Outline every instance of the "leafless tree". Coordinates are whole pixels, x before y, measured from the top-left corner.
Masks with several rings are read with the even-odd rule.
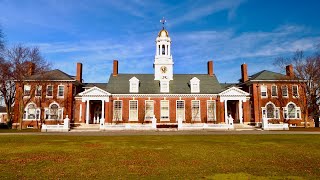
[[[320,114],[319,110],[320,90],[320,44],[318,44],[316,52],[310,55],[305,56],[303,51],[297,50],[292,57],[280,57],[275,60],[274,65],[275,65],[282,69],[286,69],[284,67],[289,64],[292,64],[294,67],[294,71],[295,75],[294,79],[300,83],[300,87],[302,87],[302,93],[306,94],[306,103],[305,107],[301,107],[301,110],[306,112],[316,120]],[[303,101],[300,101],[302,106],[304,105]],[[307,126],[306,122],[307,119],[305,119],[305,126]]]
[[[35,47],[33,48],[19,44],[17,45],[6,49],[1,53],[0,68],[1,69],[0,76],[0,92],[4,99],[7,110],[8,118],[9,122],[12,122],[13,103],[19,103],[19,117],[15,117],[19,120],[20,128],[21,128],[25,105],[30,101],[23,96],[24,84],[24,80],[33,73],[41,73],[47,71],[49,68],[49,64],[42,56],[39,49]],[[35,91],[31,91],[32,93]]]

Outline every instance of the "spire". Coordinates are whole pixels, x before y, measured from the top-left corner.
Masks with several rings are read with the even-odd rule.
[[[166,23],[166,19],[163,17],[160,21],[162,24],[162,29],[164,29],[164,24]]]

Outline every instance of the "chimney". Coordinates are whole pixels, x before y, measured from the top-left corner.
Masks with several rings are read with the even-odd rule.
[[[35,68],[35,64],[33,62],[29,62],[28,65],[28,76],[30,76],[34,75]]]
[[[207,66],[208,70],[208,75],[213,76],[214,72],[213,74],[213,61],[208,61],[207,65],[208,67]]]
[[[248,77],[247,64],[246,65],[245,63],[241,65],[241,72],[242,80],[241,78],[242,82],[244,82],[248,81]]]
[[[77,62],[79,63],[77,63],[76,76],[76,80],[80,82],[82,82],[82,63]]]
[[[113,63],[113,76],[117,76],[118,74],[118,60],[114,60]]]
[[[293,65],[291,64],[289,65],[287,65],[286,68],[286,75],[292,78],[294,77]]]

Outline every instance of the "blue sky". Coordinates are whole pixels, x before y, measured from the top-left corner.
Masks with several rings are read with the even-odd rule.
[[[82,62],[84,66],[83,74],[85,82],[106,82],[112,70],[112,59],[119,59],[119,73],[153,73],[153,64],[155,52],[155,39],[162,26],[159,21],[163,16],[167,19],[166,27],[172,40],[172,51],[174,62],[174,73],[206,73],[206,63],[209,59],[214,61],[214,70],[220,82],[236,82],[240,77],[240,65],[245,62],[248,66],[250,74],[263,70],[280,71],[271,64],[276,57],[290,55],[298,49],[308,52],[314,50],[314,45],[320,42],[320,1],[284,0],[280,1],[272,0],[202,0],[198,1],[192,0],[171,1],[111,0],[67,0],[63,1],[49,0],[0,0],[0,24],[6,36],[6,41],[9,46],[20,43],[32,46],[38,46],[46,59],[52,63],[53,69],[58,68],[74,76],[76,68],[76,62]]]

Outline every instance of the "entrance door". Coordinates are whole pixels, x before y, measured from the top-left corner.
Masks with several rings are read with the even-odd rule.
[[[96,105],[94,111],[94,116],[93,121],[94,125],[95,123],[99,123],[102,116],[101,117],[102,110],[101,105]]]
[[[239,112],[238,105],[239,101],[237,100],[229,100],[227,103],[227,113],[229,117],[229,113],[231,115],[234,120],[234,123],[240,123],[239,116]]]

